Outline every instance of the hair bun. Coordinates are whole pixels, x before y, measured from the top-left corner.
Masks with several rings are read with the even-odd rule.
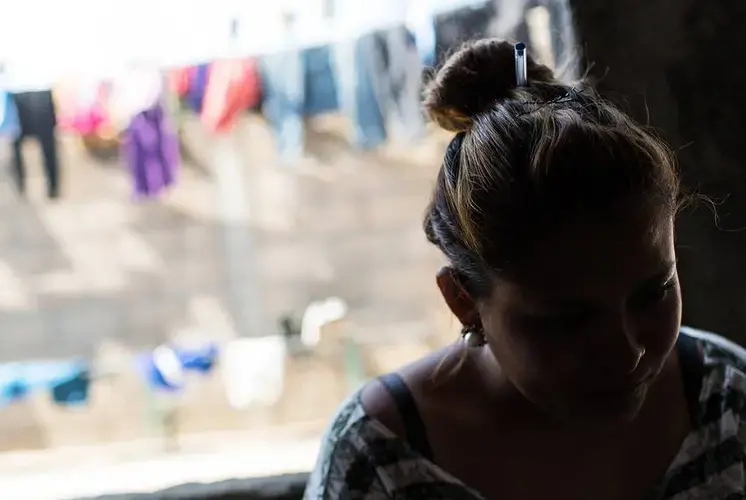
[[[471,125],[478,114],[488,109],[498,101],[508,99],[516,88],[514,45],[504,40],[491,38],[479,40],[467,43],[447,59],[425,90],[424,106],[431,119],[444,129],[455,132],[467,130]],[[554,80],[553,72],[545,66],[538,64],[529,56],[527,60],[528,82],[537,81],[550,82]]]

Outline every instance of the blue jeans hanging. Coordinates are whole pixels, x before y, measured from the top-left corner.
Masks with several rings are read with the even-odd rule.
[[[265,98],[263,111],[275,132],[278,151],[283,159],[292,159],[303,154],[304,134],[303,117],[338,110],[350,118],[353,128],[351,142],[358,148],[369,149],[380,145],[386,138],[385,126],[372,81],[375,69],[373,36],[365,36],[355,41],[350,41],[298,51],[292,51],[266,56],[259,61]]]

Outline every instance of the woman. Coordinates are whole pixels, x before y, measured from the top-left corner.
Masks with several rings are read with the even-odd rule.
[[[571,87],[558,82],[548,68],[527,60],[527,85],[517,88],[513,45],[497,40],[482,40],[465,46],[448,60],[427,89],[425,105],[434,122],[457,134],[448,147],[423,225],[428,239],[442,250],[450,263],[436,275],[441,294],[463,326],[463,340],[365,386],[343,406],[329,430],[307,489],[305,499],[549,499],[744,498],[743,446],[738,434],[744,413],[745,350],[717,336],[681,328],[681,302],[674,242],[674,221],[683,199],[673,153],[659,140],[581,83]]]

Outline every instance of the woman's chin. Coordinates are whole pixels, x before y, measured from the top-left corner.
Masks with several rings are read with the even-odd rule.
[[[631,390],[612,393],[594,394],[590,396],[584,396],[554,407],[552,414],[565,425],[572,427],[593,428],[602,429],[611,426],[616,426],[631,422],[639,415],[645,401],[648,391],[648,384],[643,384]]]
[[[648,384],[640,384],[642,385],[628,391],[622,391],[614,393],[594,394],[593,396],[582,399],[579,405],[579,412],[585,414],[589,424],[595,423],[600,426],[619,424],[633,421],[639,414],[645,401],[648,391]]]

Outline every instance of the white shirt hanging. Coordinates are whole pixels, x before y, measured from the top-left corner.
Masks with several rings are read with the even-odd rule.
[[[168,385],[175,388],[181,388],[184,384],[185,376],[182,364],[177,355],[170,347],[163,345],[154,349],[152,353],[153,362],[156,368]]]
[[[317,345],[321,339],[321,330],[325,326],[341,319],[347,314],[347,304],[341,299],[336,297],[332,297],[327,299],[309,304],[304,312],[301,324],[301,341],[307,347],[312,347]]]
[[[125,128],[134,116],[156,105],[163,92],[163,78],[159,70],[154,68],[129,68],[122,71],[113,78],[109,100],[109,110],[112,121]]]
[[[231,407],[238,410],[243,410],[255,405],[268,406],[277,402],[282,395],[284,387],[285,358],[286,354],[286,342],[283,336],[274,335],[265,337],[236,339],[227,343],[224,347],[221,359],[220,370],[227,400]]]

